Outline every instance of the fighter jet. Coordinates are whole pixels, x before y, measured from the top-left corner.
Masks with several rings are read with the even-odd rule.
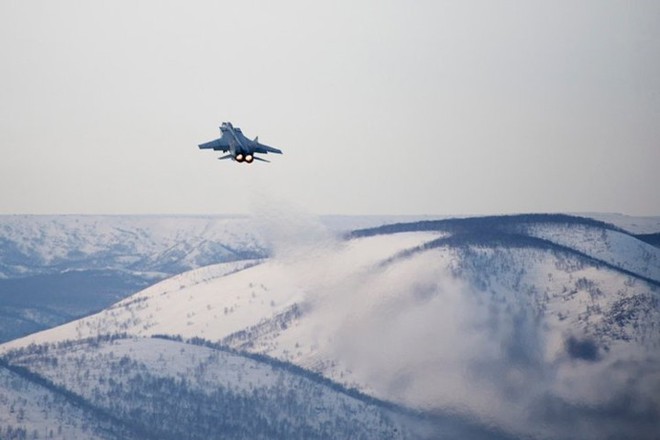
[[[240,163],[251,163],[255,160],[266,162],[270,161],[256,156],[256,153],[266,154],[271,153],[283,154],[281,150],[262,144],[258,142],[258,136],[251,140],[244,136],[240,128],[234,126],[229,122],[223,122],[220,128],[222,136],[218,139],[199,145],[199,149],[212,149],[216,151],[229,152],[229,154],[219,157],[220,160],[231,159]]]

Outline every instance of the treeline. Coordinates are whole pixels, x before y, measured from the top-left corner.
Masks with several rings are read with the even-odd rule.
[[[239,392],[226,388],[200,389],[193,380],[154,376],[139,367],[140,372],[125,382],[116,382],[110,391],[112,397],[111,406],[107,409],[116,417],[156,438],[166,440],[223,438],[238,439],[306,439],[349,438],[361,439],[386,438],[396,438],[396,428],[383,418],[380,426],[364,426],[360,420],[361,414],[334,410],[325,412],[321,418],[317,412],[326,411],[323,402],[315,402],[307,397],[314,395],[314,390],[300,383],[283,385],[267,388],[255,388],[248,392]]]
[[[101,344],[108,343],[118,340],[128,339],[130,336],[126,332],[122,333],[100,334],[96,336],[81,339],[71,340],[66,340],[49,343],[36,344],[32,343],[25,347],[21,347],[13,349],[4,354],[0,359],[0,365],[10,365],[12,359],[21,358],[28,356],[39,356],[44,357],[52,350],[63,350],[82,345],[86,345],[92,348],[98,348]]]
[[[555,224],[559,226],[572,226],[579,225],[623,232],[625,231],[613,225],[594,219],[563,214],[521,214],[517,215],[491,216],[419,221],[417,222],[388,224],[379,227],[356,230],[348,234],[347,238],[367,237],[371,236],[405,232],[422,232],[427,231],[444,232],[454,234],[473,233],[497,230],[504,232],[511,231],[511,228],[533,224]]]

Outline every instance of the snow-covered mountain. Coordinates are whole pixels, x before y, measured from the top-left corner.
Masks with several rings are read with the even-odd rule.
[[[0,216],[0,341],[8,340],[80,317],[101,309],[153,283],[180,272],[214,263],[267,256],[267,248],[247,219],[242,217],[76,216]]]
[[[15,351],[0,368],[0,388],[4,392],[0,404],[0,434],[5,438],[20,438],[23,432],[27,438],[186,439],[226,438],[237,439],[282,438],[317,439],[340,438],[379,439],[404,439],[432,429],[437,421],[429,420],[340,387],[304,371],[273,362],[267,362],[214,347],[190,344],[163,338],[143,339],[114,337],[81,340]],[[465,423],[462,429],[485,438],[490,437]],[[460,428],[456,423],[451,429]]]
[[[257,232],[246,217],[160,216],[0,216],[0,277],[7,278],[58,273],[64,270],[95,270],[113,269],[167,275],[222,261],[250,258],[264,255],[264,244]]]
[[[271,210],[264,215],[242,216],[33,216],[26,215],[0,216],[0,343],[90,314],[167,277],[195,268],[223,262],[266,257],[270,254],[270,237],[274,231],[270,219],[279,215]],[[319,225],[334,232],[377,225],[407,217],[363,217],[329,216],[319,220]],[[293,228],[309,227],[310,223],[304,216],[287,214],[286,221]]]
[[[542,438],[657,438],[660,416],[660,249],[615,226],[584,217],[557,215],[520,215],[398,223],[356,231],[343,238],[320,228],[282,228],[269,240],[270,258],[246,259],[199,268],[167,279],[123,300],[95,315],[1,345],[8,366],[23,368],[106,410],[106,389],[100,384],[98,397],[78,388],[75,368],[59,367],[61,361],[80,366],[91,356],[109,363],[110,342],[76,349],[82,342],[122,335],[121,344],[135,347],[129,361],[138,363],[149,378],[165,369],[169,378],[204,368],[206,352],[181,368],[182,359],[157,362],[152,357],[170,352],[156,336],[174,339],[186,351],[193,343],[237,353],[267,356],[259,360],[294,365],[376,398],[435,417],[421,432],[405,431],[416,423],[402,422],[394,428],[411,436],[436,438],[441,429],[459,439],[468,430],[485,435]],[[130,374],[115,371],[90,379],[93,384],[114,374],[130,383],[134,370]],[[201,386],[208,393],[223,386],[195,378],[191,387]],[[115,416],[126,422],[130,409],[126,402]]]

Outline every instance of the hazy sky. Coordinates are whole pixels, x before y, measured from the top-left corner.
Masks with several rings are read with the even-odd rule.
[[[656,1],[295,1],[0,1],[0,213],[248,213],[262,200],[280,201],[317,214],[474,214],[563,211],[599,211],[660,216],[660,2]],[[271,156],[272,164],[241,164],[215,160],[219,154],[198,150],[197,144],[217,138],[221,121],[231,121],[249,136],[285,150],[284,156]]]

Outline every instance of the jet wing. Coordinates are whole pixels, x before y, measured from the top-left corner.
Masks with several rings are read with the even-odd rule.
[[[254,148],[254,152],[259,153],[265,154],[268,153],[273,153],[282,154],[282,151],[276,148],[261,144],[257,144]]]
[[[220,138],[200,145],[199,146],[200,149],[212,149],[217,151],[221,151],[225,152],[229,150],[230,146],[224,136]]]

